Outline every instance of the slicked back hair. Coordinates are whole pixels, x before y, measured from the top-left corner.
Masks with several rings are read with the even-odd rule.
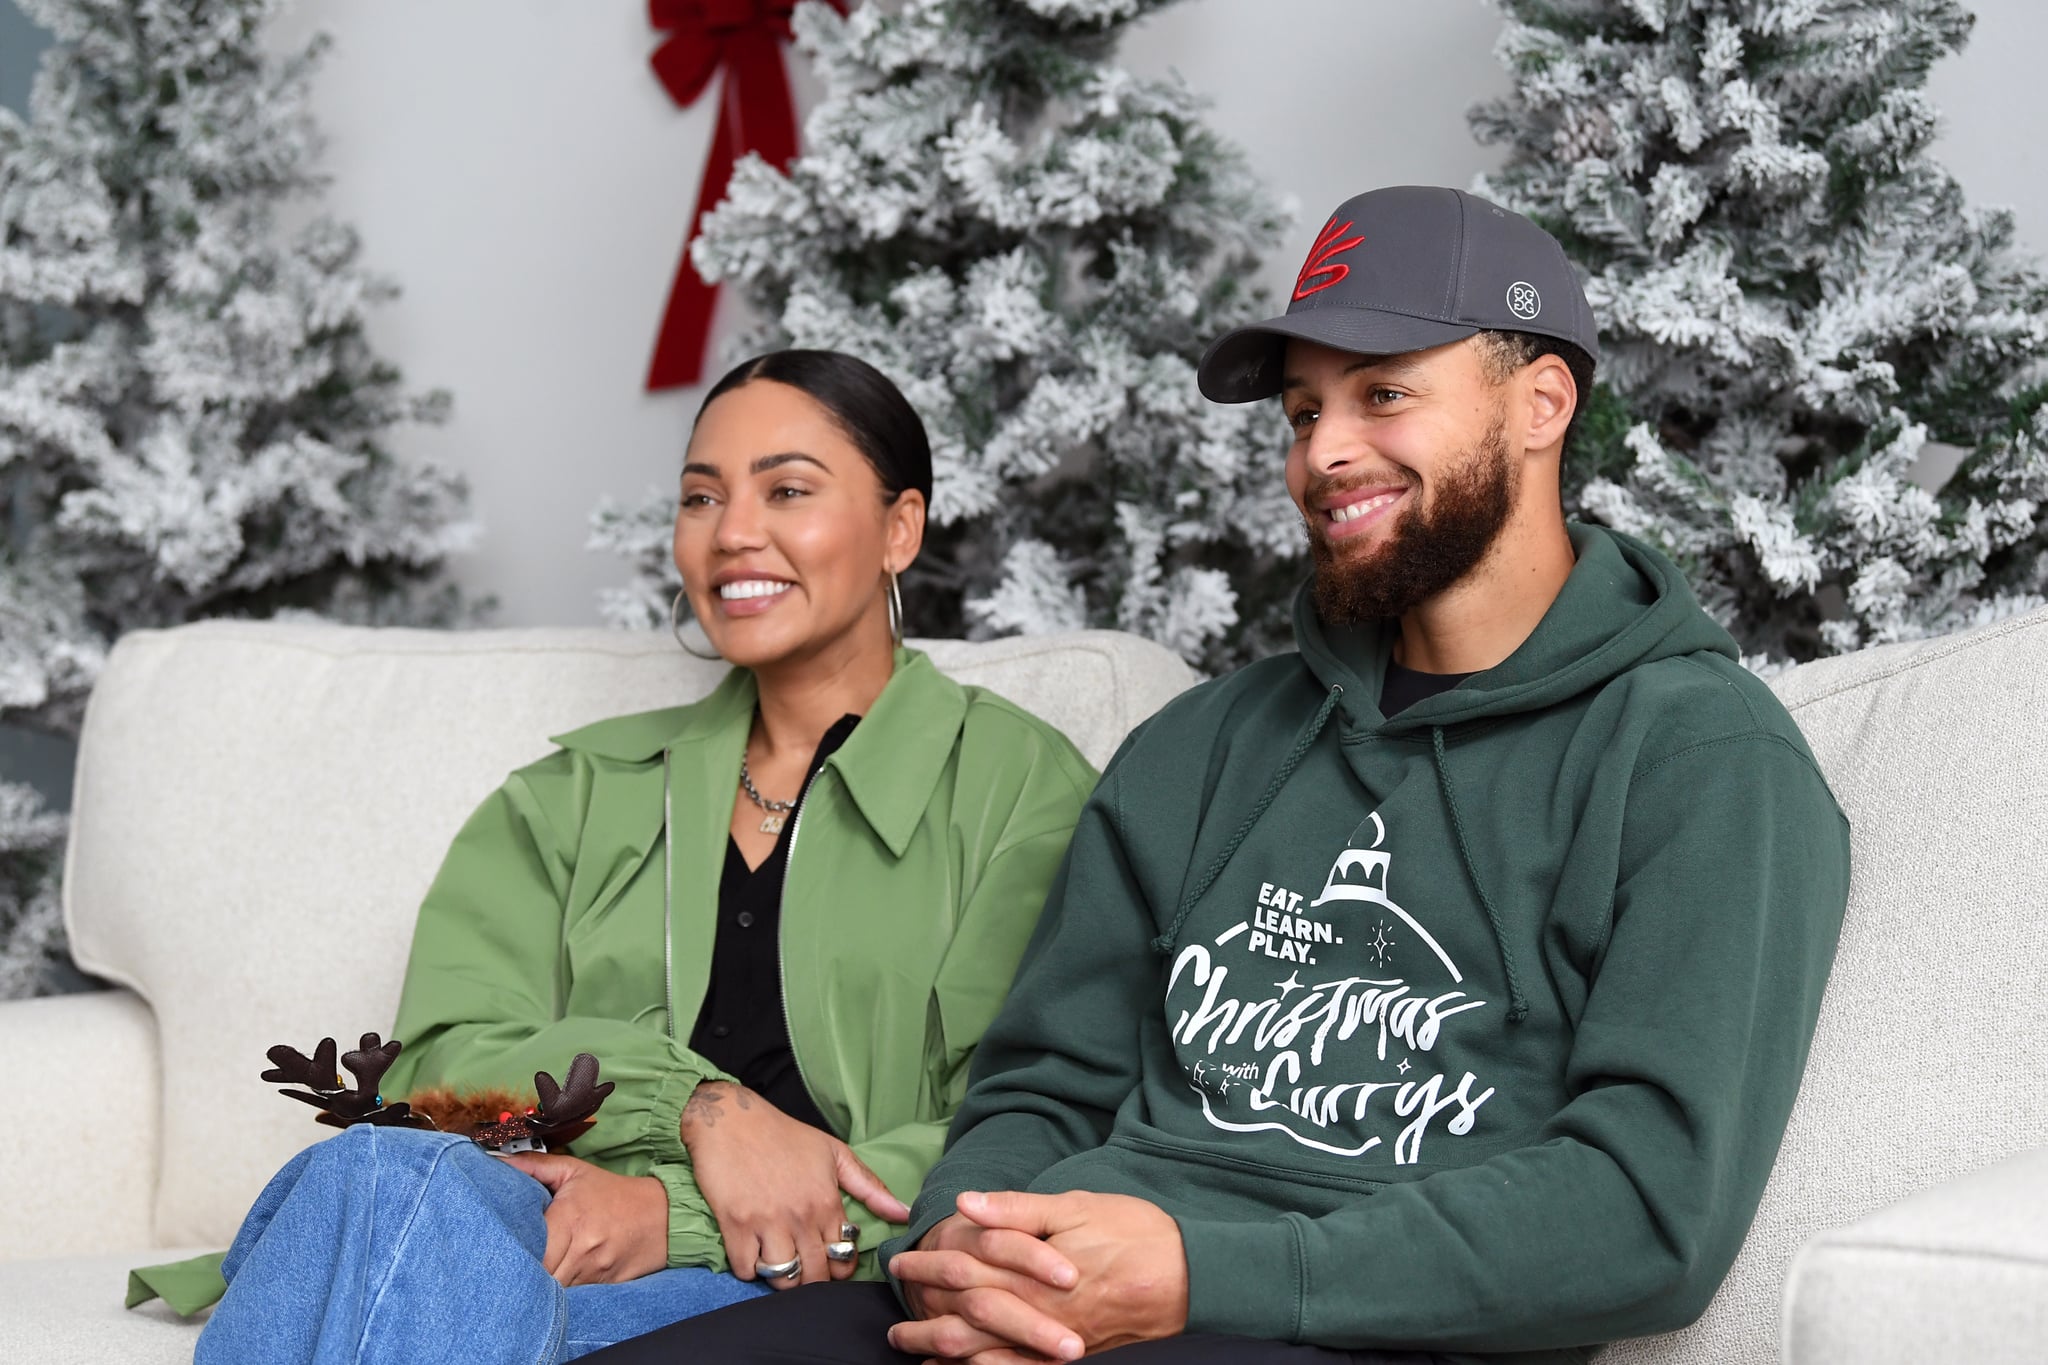
[[[799,389],[823,407],[873,467],[890,502],[907,489],[917,489],[929,504],[934,487],[930,440],[921,418],[894,383],[868,362],[837,351],[788,349],[753,357],[732,368],[708,392],[692,426],[717,398],[754,380],[770,380]]]

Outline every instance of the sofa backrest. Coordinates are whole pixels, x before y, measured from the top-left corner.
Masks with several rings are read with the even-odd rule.
[[[256,1079],[267,1047],[282,1041],[304,1050],[326,1034],[351,1047],[358,1032],[390,1029],[417,905],[461,822],[509,771],[548,752],[546,737],[607,716],[681,703],[708,692],[725,668],[684,656],[669,637],[588,630],[441,632],[360,629],[313,624],[216,622],[124,637],[92,696],[81,743],[65,894],[73,950],[83,967],[133,988],[155,1010],[162,1053],[162,1145],[155,1228],[158,1245],[226,1245],[261,1184],[292,1153],[328,1132]],[[1189,668],[1160,646],[1109,631],[972,644],[947,640],[922,645],[949,676],[994,690],[1057,725],[1099,767],[1133,726],[1194,680]]]
[[[2048,790],[2048,610],[1957,636],[1872,650],[1795,668],[1773,683],[1807,738],[1853,828],[1850,905],[1805,1080],[1758,1219],[1728,1280],[1702,1320],[1686,1332],[1617,1346],[1601,1360],[1642,1365],[1766,1365],[1777,1360],[1779,1296],[1792,1252],[1814,1232],[1850,1222],[1917,1189],[2048,1142]]]

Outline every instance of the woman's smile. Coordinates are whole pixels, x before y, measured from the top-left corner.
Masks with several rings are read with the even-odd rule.
[[[718,584],[716,589],[722,614],[728,617],[744,617],[758,615],[771,609],[783,599],[794,585],[788,581],[761,577],[738,577]]]

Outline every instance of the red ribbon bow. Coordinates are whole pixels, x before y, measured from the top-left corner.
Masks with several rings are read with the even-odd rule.
[[[699,235],[705,214],[725,195],[736,161],[752,151],[779,169],[785,169],[798,153],[795,113],[780,45],[791,38],[790,17],[798,0],[649,0],[650,23],[670,34],[650,58],[655,73],[679,106],[693,105],[723,68],[726,72],[718,118],[683,253],[659,331],[645,387],[650,391],[695,384],[701,377],[717,289],[703,280],[691,264],[690,247]],[[848,0],[825,0],[843,14]]]

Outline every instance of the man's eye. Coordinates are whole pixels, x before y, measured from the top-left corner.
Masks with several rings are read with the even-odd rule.
[[[1397,401],[1405,396],[1401,391],[1382,387],[1375,387],[1368,392],[1369,401],[1378,407]]]
[[[1297,432],[1303,431],[1316,420],[1319,411],[1305,406],[1287,415],[1288,426]]]

